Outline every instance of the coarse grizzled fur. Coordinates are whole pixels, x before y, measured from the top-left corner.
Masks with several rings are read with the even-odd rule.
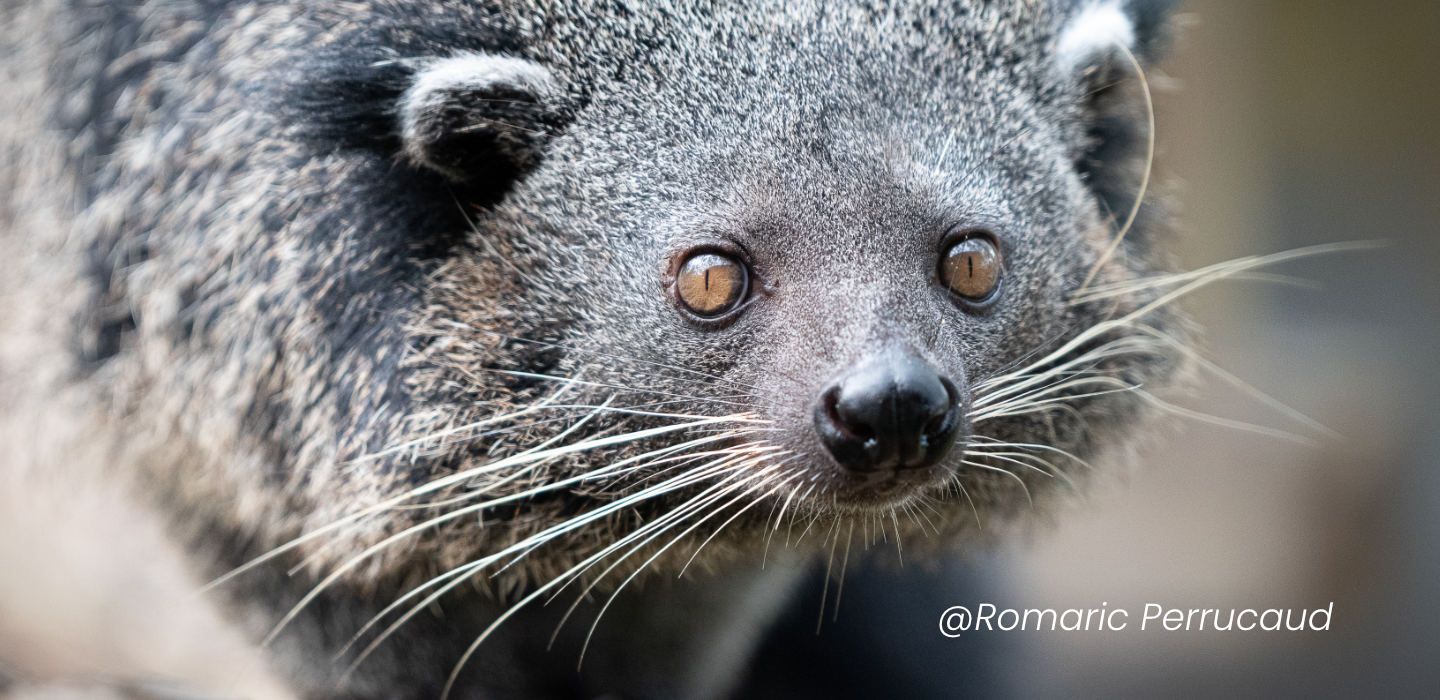
[[[1147,399],[1123,387],[1158,386],[1175,371],[1177,320],[1164,309],[1087,338],[1082,333],[1153,302],[1154,290],[1074,304],[1077,290],[1141,278],[1159,269],[1158,216],[1147,204],[1111,254],[1146,170],[1144,100],[1129,57],[1148,65],[1163,40],[1165,2],[919,0],[888,2],[481,0],[8,0],[0,40],[7,82],[0,228],[7,421],[44,414],[76,442],[105,446],[104,474],[136,481],[212,577],[310,533],[311,537],[214,589],[257,640],[315,585],[325,584],[273,641],[274,659],[304,695],[434,696],[472,641],[502,611],[728,478],[709,515],[600,558],[550,607],[540,598],[483,644],[459,674],[454,695],[616,692],[658,696],[723,694],[746,657],[748,640],[782,599],[788,572],[811,556],[879,537],[953,542],[1067,492],[1102,448],[1125,442]],[[867,499],[835,469],[810,429],[813,397],[843,369],[887,346],[905,346],[982,396],[1090,352],[1085,362],[1046,381],[1105,376],[1042,396],[1051,403],[974,419],[973,439],[1045,447],[1030,458],[957,451],[947,459],[958,479],[919,493]],[[754,268],[756,295],[731,324],[697,325],[678,313],[665,288],[675,254],[698,245],[740,250]],[[1006,271],[999,301],[979,313],[958,309],[933,279],[941,239],[957,227],[987,228],[1002,240]],[[509,552],[398,629],[349,675],[329,660],[365,622],[414,585],[498,552]],[[707,464],[695,453],[739,451],[687,484],[606,510],[607,505]],[[578,674],[574,655],[609,592],[645,568],[607,614]],[[551,655],[540,653],[571,596],[597,584]],[[733,431],[662,461],[665,448]],[[1130,332],[1136,342],[1096,354]],[[672,581],[704,544],[683,582]]]

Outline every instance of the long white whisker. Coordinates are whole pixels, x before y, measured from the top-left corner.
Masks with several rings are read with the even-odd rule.
[[[672,546],[680,541],[691,532],[706,521],[722,512],[747,494],[742,492],[734,499],[716,508],[710,513],[684,530],[635,569],[611,594],[607,601],[599,611],[588,632],[577,661],[577,668],[582,664],[591,639],[602,617],[619,594],[639,573],[645,570],[660,556]],[[779,462],[751,476],[739,481],[716,496],[715,501],[735,491],[745,489],[749,484],[758,481],[763,481],[765,477],[779,468]],[[596,583],[617,565],[644,545],[663,534],[672,528],[666,528],[633,547],[628,553],[609,567],[597,578]],[[716,530],[716,534],[737,517],[763,499],[762,495],[740,510]],[[581,600],[596,584],[592,583],[581,596]],[[704,507],[707,503],[697,507],[697,510]],[[771,493],[779,489],[772,489]],[[571,611],[575,610],[573,605]]]
[[[973,416],[973,422],[979,422],[1000,417],[1010,417],[1040,412],[1054,406],[1088,398],[1119,393],[1137,392],[1141,387],[1137,385],[1124,385],[1120,388],[1076,394],[1038,401],[1031,401],[1017,402],[1016,406],[1003,405]]]
[[[763,424],[768,422],[740,415],[700,419],[680,424],[653,428],[582,442],[529,454],[517,455],[501,459],[483,466],[458,472],[338,519],[276,547],[210,582],[201,591],[207,591],[311,541],[364,518],[383,512],[410,499],[429,494],[467,481],[478,475],[525,464],[550,457],[574,454],[699,427],[734,422],[745,424]],[[546,490],[595,477],[596,471],[568,481],[563,484],[548,485],[540,490]]]
[[[1141,324],[1136,328],[1182,353],[1190,360],[1228,384],[1256,400],[1321,434],[1333,438],[1339,438],[1340,434],[1335,431],[1255,387],[1229,372],[1207,358],[1199,352],[1186,346],[1173,337],[1147,325]]]
[[[838,543],[838,532],[839,518],[833,518],[831,530],[826,537],[832,540],[827,561],[825,578],[822,587],[822,597],[820,603],[815,634],[819,635],[822,627],[828,594],[829,585],[832,574],[835,550]]]
[[[736,462],[748,459],[760,459],[768,452],[779,451],[778,447],[761,451],[755,450],[744,451],[730,450],[716,452],[723,456],[715,462],[682,475],[611,502],[587,515],[583,521],[575,520],[567,521],[564,528],[558,530],[548,539],[537,542],[535,546],[539,546],[554,537],[574,529],[570,524],[583,525],[601,516],[627,508],[661,493],[668,492],[680,487],[689,485],[713,475],[712,469],[728,469]],[[523,556],[531,550],[527,549],[516,557]],[[668,487],[661,491],[654,490],[661,487]],[[667,488],[672,484],[676,484],[675,488]]]
[[[598,470],[542,485],[535,488],[461,508],[408,528],[369,547],[336,569],[319,583],[286,614],[262,643],[269,644],[298,615],[300,611],[345,574],[373,555],[396,542],[439,524],[501,504],[517,501],[544,492],[595,479],[599,473],[613,474],[621,467],[658,454],[669,453],[691,446],[727,439],[727,434],[695,440],[625,459]],[[467,472],[461,472],[410,492],[434,492],[434,483],[459,483]],[[587,443],[540,451],[534,454],[581,452],[575,448]],[[630,435],[648,433],[659,434],[654,431],[674,432],[674,427],[639,431]],[[589,444],[605,443],[616,444],[627,440],[602,439]]]
[[[701,544],[690,557],[677,575],[677,579],[683,577],[689,567],[696,559],[708,543],[712,540],[728,525],[743,512],[748,509],[748,507],[738,512],[719,527],[705,540]],[[785,464],[795,460],[798,457],[792,457],[776,463],[772,465],[765,470],[766,475],[776,471]]]
[[[732,459],[726,470],[727,476],[654,521],[606,547],[590,565],[567,577],[567,581],[553,592],[547,601],[547,605],[564,592],[576,580],[605,557],[628,546],[630,551],[615,560],[607,567],[579,594],[558,623],[550,641],[552,646],[564,624],[595,587],[612,571],[642,547],[687,520],[694,514],[731,493],[737,488],[733,479],[742,475],[745,468],[757,462],[753,459],[737,465]]]
[[[838,621],[838,616],[844,588],[845,577],[848,567],[848,563],[853,536],[854,523],[853,519],[849,521],[846,539],[846,546],[845,546],[835,600],[833,608],[832,622]]]
[[[578,571],[586,567],[599,556],[592,555],[543,586],[537,588],[503,613],[484,630],[464,652],[449,676],[442,692],[442,700],[448,697],[464,666],[483,642],[502,624],[517,612]]]
[[[412,617],[446,593],[462,583],[467,575],[477,573],[508,555],[523,549],[520,556],[534,548],[530,542],[539,540],[535,546],[552,540],[560,534],[603,517],[619,509],[608,503],[606,508],[599,509],[584,516],[553,527],[530,537],[503,550],[461,566],[451,572],[456,578],[447,586],[431,594],[390,625],[365,647],[349,667],[351,672],[382,643]],[[656,497],[718,474],[725,470],[703,467],[692,473],[684,474],[670,481],[660,483],[635,496]],[[421,593],[424,587],[417,587],[390,605],[352,637],[351,645],[379,620],[408,600]],[[627,507],[639,501],[636,497],[628,500]]]
[[[1127,45],[1122,42],[1116,42],[1116,46],[1122,51],[1129,61],[1141,86],[1146,111],[1147,123],[1145,165],[1140,185],[1131,209],[1124,223],[1101,256],[1092,267],[1084,279],[1079,289],[1083,291],[1094,279],[1102,267],[1114,254],[1137,219],[1147,193],[1153,169],[1156,140],[1155,112],[1148,79],[1139,61]]]
[[[966,454],[971,455],[997,458],[1007,462],[1013,463],[1038,472],[1048,477],[1054,477],[1063,473],[1056,465],[1033,454],[1026,452],[991,452],[971,449],[966,451]],[[1044,466],[1036,466],[1037,463]]]
[[[965,487],[963,483],[961,474],[958,472],[954,472],[951,478],[951,482],[955,485],[966,500],[970,507],[977,523],[977,529],[983,530],[983,526],[976,505]]]
[[[1231,278],[1243,275],[1258,267],[1278,264],[1316,255],[1371,250],[1382,247],[1383,243],[1376,241],[1353,241],[1348,242],[1314,245],[1266,255],[1247,256],[1210,265],[1194,270],[1115,282],[1104,285],[1098,285],[1072,295],[1070,304],[1079,305],[1117,296],[1176,285],[1213,275],[1223,278]]]
[[[1041,443],[1027,443],[1003,441],[981,435],[972,435],[971,441],[979,440],[993,446],[1005,448],[1030,449],[1051,452],[1065,457],[1089,469],[1094,470],[1094,465],[1068,451],[1049,445]]]

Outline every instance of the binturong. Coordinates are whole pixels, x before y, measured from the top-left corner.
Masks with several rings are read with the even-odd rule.
[[[1182,365],[1184,336],[1169,289],[1141,282],[1164,269],[1164,218],[1146,195],[1154,137],[1144,76],[1165,41],[1167,2],[1062,0],[767,1],[403,0],[72,3],[50,0],[5,9],[0,45],[14,60],[13,95],[0,109],[10,170],[0,211],[7,305],[7,383],[27,387],[25,409],[69,426],[54,451],[73,443],[106,454],[98,479],[124,479],[164,521],[228,619],[298,695],[309,697],[725,697],[744,674],[753,646],[806,567],[841,551],[854,568],[903,542],[907,558],[937,557],[1064,500],[1142,433],[1154,396]]]

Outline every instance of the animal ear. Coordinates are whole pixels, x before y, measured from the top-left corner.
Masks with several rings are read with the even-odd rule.
[[[539,64],[522,59],[483,53],[470,53],[419,63],[397,105],[403,157],[414,165],[435,171],[454,182],[500,194],[539,162],[548,138],[562,126],[560,111],[561,92],[549,71]]]
[[[1109,212],[1121,218],[1133,207],[1147,169],[1153,111],[1146,70],[1162,53],[1169,38],[1169,14],[1176,0],[1088,0],[1076,3],[1057,32],[1054,47],[1056,67],[1068,82],[1076,87],[1084,133],[1075,150],[1075,166]]]

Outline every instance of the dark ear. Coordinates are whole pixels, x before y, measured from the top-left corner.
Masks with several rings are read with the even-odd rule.
[[[1075,166],[1108,212],[1122,221],[1134,205],[1146,170],[1151,135],[1150,119],[1152,112],[1145,73],[1163,51],[1169,39],[1169,13],[1176,0],[1087,0],[1075,3],[1056,35],[1055,56],[1058,70],[1075,86],[1080,100],[1084,135],[1075,152]]]
[[[547,138],[561,127],[560,91],[548,70],[532,61],[484,53],[469,53],[420,63],[396,105],[404,158],[414,165],[438,172],[453,182],[499,194],[540,160]]]

